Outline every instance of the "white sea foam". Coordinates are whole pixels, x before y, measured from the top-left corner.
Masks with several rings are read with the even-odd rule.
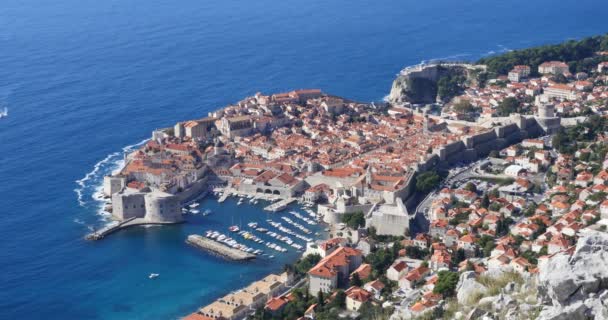
[[[115,152],[110,154],[100,161],[95,164],[90,172],[86,173],[83,178],[75,181],[78,186],[75,191],[79,205],[85,207],[93,205],[97,207],[97,213],[101,218],[102,221],[106,221],[110,214],[105,211],[105,200],[103,196],[103,176],[110,174],[114,174],[124,166],[124,155],[130,153],[148,141],[148,138],[137,143],[123,147],[121,151]]]

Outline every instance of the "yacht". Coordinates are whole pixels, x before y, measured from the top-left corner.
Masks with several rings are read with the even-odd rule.
[[[8,117],[8,110],[5,106],[2,112],[0,112],[0,118]]]
[[[153,279],[159,277],[159,274],[157,273],[152,273],[149,275],[149,279]]]

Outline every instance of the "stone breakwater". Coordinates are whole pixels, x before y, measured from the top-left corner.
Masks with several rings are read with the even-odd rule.
[[[251,254],[229,247],[225,245],[209,239],[207,239],[199,235],[189,235],[186,240],[186,244],[187,243],[211,253],[218,255],[230,260],[239,261],[250,260],[255,258],[255,255]]]

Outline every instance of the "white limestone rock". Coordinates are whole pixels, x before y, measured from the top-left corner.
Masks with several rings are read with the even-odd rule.
[[[476,280],[476,273],[472,271],[468,271],[461,274],[459,280],[456,290],[457,290],[457,299],[459,304],[468,304],[469,297],[475,292],[484,292],[488,289],[478,282]]]
[[[589,309],[582,301],[578,301],[565,307],[557,306],[553,306],[545,308],[541,311],[537,320],[585,320],[590,319],[589,314]]]
[[[542,311],[539,319],[554,320],[566,319],[571,320],[584,319],[588,316],[594,317],[599,310],[594,299],[598,301],[597,294],[608,288],[608,234],[601,232],[590,231],[579,238],[574,254],[570,257],[566,254],[559,254],[539,265],[539,292],[545,304],[551,305]],[[589,298],[589,304],[591,308],[583,302]]]
[[[494,310],[500,311],[508,308],[515,307],[516,307],[518,303],[509,295],[501,294],[499,294],[494,300],[492,304]]]

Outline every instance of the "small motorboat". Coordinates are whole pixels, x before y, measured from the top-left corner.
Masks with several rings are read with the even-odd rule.
[[[159,275],[158,273],[152,273],[149,275],[149,279],[154,279],[160,276]]]
[[[235,225],[228,228],[228,230],[232,232],[237,232],[241,229],[237,226]]]

